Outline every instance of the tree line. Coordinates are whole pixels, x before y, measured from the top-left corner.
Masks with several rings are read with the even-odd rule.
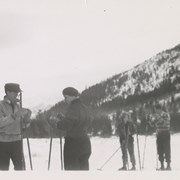
[[[172,132],[180,132],[180,99],[174,99],[174,96],[170,96],[166,95],[166,100],[161,97],[161,99],[157,99],[155,95],[148,99],[138,98],[138,101],[135,101],[137,97],[129,97],[126,102],[122,103],[118,102],[118,100],[111,104],[107,106],[96,107],[94,106],[89,108],[92,118],[91,125],[89,128],[88,133],[92,136],[109,137],[116,134],[116,129],[115,124],[119,110],[123,109],[127,111],[131,110],[135,113],[138,106],[138,117],[141,121],[141,123],[138,127],[139,134],[145,134],[146,118],[145,120],[146,111],[144,107],[148,104],[150,108],[154,109],[154,103],[159,103],[162,101],[167,110],[170,114],[171,118],[171,128]],[[33,119],[31,124],[24,134],[29,137],[34,138],[46,138],[51,136],[55,137],[59,137],[59,130],[53,129],[49,125],[47,120],[52,114],[56,114],[60,112],[65,113],[67,106],[64,102],[60,102],[53,107],[49,110],[44,112],[39,111],[35,118]],[[148,133],[152,133],[153,129],[150,128]]]

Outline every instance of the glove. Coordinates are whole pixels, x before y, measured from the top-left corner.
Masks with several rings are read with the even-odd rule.
[[[16,112],[13,114],[12,115],[13,119],[16,120],[21,120],[21,118],[28,117],[30,118],[31,114],[31,111],[28,109],[22,108],[20,109]]]
[[[126,140],[124,138],[121,142],[121,146],[125,146],[126,144]]]
[[[57,118],[60,120],[62,120],[66,117],[61,113],[60,112],[57,116]]]
[[[47,120],[51,127],[53,128],[57,128],[57,124],[59,121],[59,119],[58,118],[54,116],[49,116],[51,117]]]
[[[26,108],[26,113],[23,117],[23,123],[24,123],[26,128],[30,126],[30,123],[31,119],[30,118],[32,113],[31,110],[27,109]]]

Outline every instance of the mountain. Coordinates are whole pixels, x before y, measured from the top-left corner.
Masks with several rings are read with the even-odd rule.
[[[90,87],[82,92],[82,99],[87,103],[94,106],[94,105],[99,107],[109,103],[113,101],[119,100],[123,101],[128,99],[128,97],[136,96],[140,97],[142,95],[150,93],[157,91],[163,92],[161,95],[169,93],[169,95],[173,91],[177,91],[180,86],[180,44],[175,47],[171,49],[162,52],[149,59],[129,70],[113,76],[102,82]],[[152,94],[155,95],[156,93]]]

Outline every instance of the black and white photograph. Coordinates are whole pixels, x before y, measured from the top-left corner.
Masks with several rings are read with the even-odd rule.
[[[176,180],[180,175],[180,38],[180,0],[174,0],[37,0],[0,0],[0,60],[1,64],[0,75],[0,178],[53,179],[129,179],[169,179]]]

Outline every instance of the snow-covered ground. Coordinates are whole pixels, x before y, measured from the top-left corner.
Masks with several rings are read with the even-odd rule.
[[[118,137],[114,136],[110,138],[105,138],[93,137],[91,138],[92,148],[92,153],[90,159],[90,171],[97,171],[103,166],[102,170],[105,171],[117,171],[122,165],[121,150],[119,149],[115,155],[110,159],[106,165],[103,165],[112,155],[119,147],[119,141]],[[48,159],[49,153],[50,139],[29,139],[31,150],[33,169],[35,171],[47,171],[48,167]],[[147,136],[146,143],[146,149],[145,154],[144,167],[143,171],[153,171],[157,168],[156,140],[154,135],[152,136]],[[172,171],[180,171],[180,158],[179,154],[180,150],[180,134],[171,135],[171,145],[172,167]],[[53,139],[52,148],[51,163],[50,170],[56,171],[57,170],[61,170],[60,151],[60,139],[56,138],[57,139]],[[138,136],[139,142],[141,162],[142,162],[145,142],[145,136]],[[27,170],[30,170],[30,166],[26,139],[24,139],[24,150]],[[140,170],[139,167],[138,151],[137,144],[137,136],[134,135],[135,154],[137,166],[137,170]],[[130,162],[128,166],[131,166]],[[159,161],[158,164],[159,166]]]
[[[144,167],[142,171],[139,170],[139,166],[136,136],[134,136],[135,140],[135,153],[137,164],[137,171],[116,171],[122,166],[121,151],[120,149],[112,158],[102,169],[102,171],[98,170],[112,155],[119,147],[119,142],[118,137],[105,138],[101,138],[95,137],[91,138],[92,148],[92,154],[90,158],[90,171],[83,172],[81,171],[72,172],[66,171],[61,171],[60,154],[60,139],[53,139],[52,153],[51,162],[51,167],[49,172],[48,169],[48,161],[49,151],[50,139],[29,139],[30,143],[32,157],[33,167],[33,171],[30,170],[30,166],[26,139],[24,139],[24,150],[26,162],[27,171],[23,172],[23,171],[18,172],[13,170],[13,166],[11,165],[10,171],[6,172],[0,172],[0,178],[5,180],[12,179],[19,180],[23,178],[27,180],[41,180],[39,179],[48,180],[50,179],[57,180],[63,179],[68,180],[74,179],[83,180],[91,180],[95,179],[102,180],[100,179],[107,180],[121,179],[126,180],[142,180],[146,179],[151,180],[160,180],[158,179],[167,180],[179,180],[180,174],[180,158],[179,154],[180,150],[180,134],[175,134],[171,136],[172,164],[172,171],[155,171],[157,164],[156,149],[156,145],[155,136],[147,136],[145,156]],[[145,138],[145,136],[139,136],[139,139],[141,159],[142,160]]]

